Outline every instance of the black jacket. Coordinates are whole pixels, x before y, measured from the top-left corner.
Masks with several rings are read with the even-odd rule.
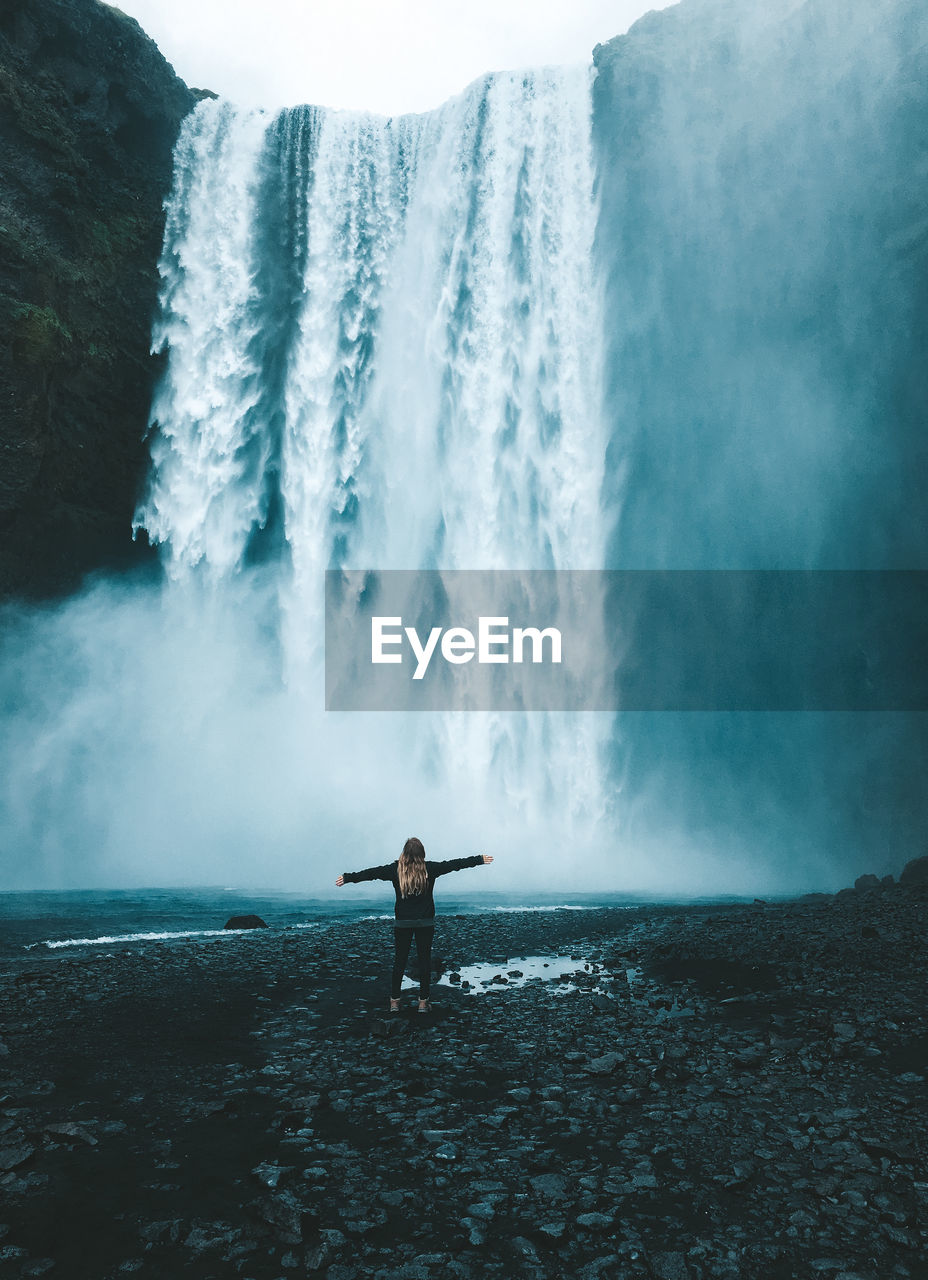
[[[386,880],[393,884],[396,897],[395,911],[396,927],[413,927],[433,924],[435,915],[433,892],[436,877],[455,871],[483,864],[483,854],[437,862],[425,860],[428,877],[427,887],[418,894],[405,898],[401,896],[398,878],[398,862],[351,873],[343,873],[343,879],[347,884],[370,880]]]

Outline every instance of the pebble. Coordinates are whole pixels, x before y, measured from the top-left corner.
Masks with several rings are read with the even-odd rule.
[[[915,1159],[928,1137],[920,1047],[928,1034],[924,913],[928,887],[920,884],[806,902],[553,913],[541,926],[535,913],[441,921],[444,968],[453,973],[488,958],[510,982],[467,993],[461,983],[433,987],[433,1015],[384,1015],[390,941],[376,921],[323,926],[309,939],[266,928],[215,944],[206,940],[62,960],[52,954],[26,983],[0,962],[2,1035],[17,1048],[0,1062],[0,1184],[7,1230],[0,1229],[0,1252],[19,1275],[49,1262],[61,1276],[80,1274],[66,1237],[54,1258],[31,1258],[22,1226],[40,1203],[60,1213],[75,1168],[113,1212],[137,1222],[136,1253],[115,1244],[105,1273],[226,1274],[261,1280],[302,1273],[349,1280],[569,1275],[578,1279],[733,1280],[772,1274],[906,1280],[925,1253],[928,1188]],[[105,1060],[97,1054],[101,1013],[122,1001],[154,1021],[111,1039]],[[518,955],[558,955],[548,979],[519,985]],[[68,1075],[70,1048],[93,1064],[93,1076]],[[219,1221],[211,1204],[243,1205],[235,1221]],[[863,954],[863,926],[879,929],[879,946]],[[621,973],[621,1000],[610,992],[611,964]],[[576,990],[557,994],[562,972]],[[150,1216],[138,1217],[140,1189]]]

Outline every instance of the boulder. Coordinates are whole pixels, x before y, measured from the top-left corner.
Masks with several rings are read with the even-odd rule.
[[[928,854],[909,861],[905,866],[899,877],[899,884],[906,886],[928,883]]]
[[[854,883],[854,890],[861,892],[880,889],[881,885],[880,879],[875,874],[866,874],[858,877]]]
[[[224,926],[224,929],[245,930],[245,929],[268,928],[266,922],[259,916],[252,914],[245,914],[247,915],[234,916],[229,919]]]

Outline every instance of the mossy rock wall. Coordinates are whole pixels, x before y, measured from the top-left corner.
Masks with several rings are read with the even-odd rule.
[[[134,19],[93,0],[0,0],[0,596],[48,596],[72,590],[91,569],[128,566],[153,554],[130,539],[131,516],[146,464],[145,426],[157,361],[149,353],[150,327],[156,305],[164,200],[170,188],[173,146],[181,120],[198,98],[178,77]]]

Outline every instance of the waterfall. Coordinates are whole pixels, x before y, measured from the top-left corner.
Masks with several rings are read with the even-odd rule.
[[[166,369],[153,403],[150,485],[135,521],[162,548],[171,590],[182,594],[205,582],[219,599],[254,571],[271,588],[255,595],[252,609],[273,613],[283,681],[296,697],[318,689],[322,650],[322,587],[326,568],[541,569],[603,567],[607,532],[601,497],[606,441],[602,400],[603,305],[593,257],[596,210],[591,139],[591,68],[490,75],[435,112],[396,118],[302,107],[271,114],[203,100],[185,122],[177,146],[161,266],[163,283],[152,348],[166,354]],[[354,721],[373,751],[416,759],[419,779],[439,781],[523,816],[562,813],[587,822],[602,809],[599,760],[608,716],[451,714]],[[356,751],[332,739],[331,768],[350,768]],[[351,732],[317,722],[318,735]]]
[[[201,565],[220,577],[243,565],[258,532],[280,519],[298,590],[322,568],[350,562],[384,567],[507,568],[601,567],[605,540],[599,502],[605,443],[600,399],[602,320],[592,253],[595,218],[590,130],[590,72],[584,68],[492,75],[433,113],[392,119],[305,107],[268,115],[206,100],[186,120],[178,143],[161,266],[163,286],[153,348],[167,352],[168,365],[155,398],[152,478],[136,522],[163,546],[175,576]]]
[[[923,16],[905,0],[880,21],[839,22],[831,12],[709,13],[706,5],[675,5],[593,52],[595,66],[490,75],[430,114],[389,118],[309,107],[270,112],[205,100],[184,120],[175,149],[152,345],[161,358],[150,420],[151,463],[134,528],[159,547],[163,573],[97,574],[60,605],[7,610],[0,667],[0,809],[19,884],[242,883],[331,891],[335,870],[394,857],[399,839],[418,833],[434,856],[497,850],[493,885],[762,895],[844,885],[849,871],[890,873],[920,850],[928,824],[922,777],[928,718],[917,711],[743,711],[576,712],[325,710],[325,706],[364,706],[365,650],[325,637],[325,570],[346,570],[336,605],[353,622],[360,570],[429,570],[437,623],[474,626],[474,615],[543,611],[523,582],[487,611],[460,594],[479,570],[912,570],[925,561],[925,330],[920,105],[912,96]],[[673,670],[707,693],[761,657],[745,643],[731,671],[722,654],[737,634],[694,599],[673,631],[650,634],[650,613],[613,590],[568,652],[609,653],[602,671],[587,663],[568,690],[598,706],[597,676],[615,693]],[[507,690],[518,707],[526,672],[470,663],[428,687]],[[64,539],[90,467],[62,475],[49,516]],[[784,664],[810,656],[803,636],[781,635]],[[581,614],[560,576],[559,618]],[[552,624],[550,616],[512,618],[513,626]],[[62,431],[72,419],[65,403],[52,407]],[[861,645],[861,673],[881,650]]]

